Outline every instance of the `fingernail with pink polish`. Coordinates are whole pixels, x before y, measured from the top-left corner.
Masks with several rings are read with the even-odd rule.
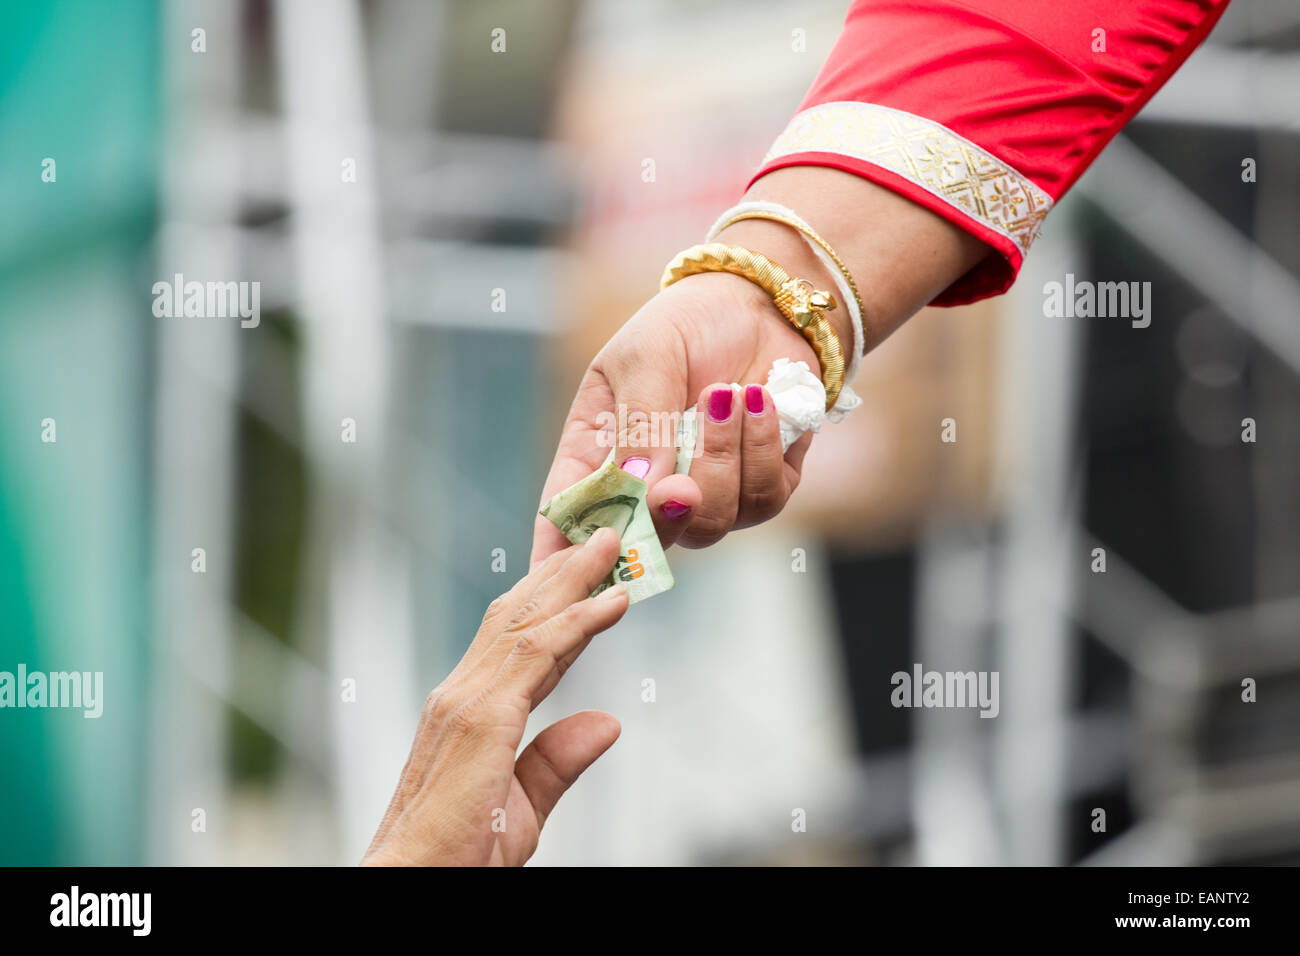
[[[650,470],[651,464],[649,459],[642,457],[630,457],[624,461],[621,467],[625,471],[639,479],[644,479]]]
[[[676,500],[670,500],[661,505],[660,511],[668,520],[677,520],[691,511],[690,506]]]
[[[709,418],[716,423],[725,423],[731,418],[733,399],[733,391],[728,388],[718,388],[711,393],[709,399]]]
[[[746,404],[747,410],[750,415],[757,416],[762,414],[764,410],[764,399],[761,385],[750,385],[746,387]]]

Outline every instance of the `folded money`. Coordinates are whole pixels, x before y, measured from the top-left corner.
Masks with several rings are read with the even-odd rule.
[[[623,583],[632,604],[671,589],[674,581],[646,503],[647,484],[615,465],[612,450],[601,468],[553,497],[539,512],[558,527],[568,540],[576,544],[583,543],[601,527],[613,527],[620,535],[620,555],[610,575],[592,594],[596,594],[617,583]]]
[[[672,589],[674,581],[646,504],[647,484],[615,466],[613,450],[598,471],[555,495],[540,511],[573,543],[583,543],[600,527],[614,527],[621,537],[621,552],[614,569],[593,595],[619,582],[624,583],[632,603]],[[779,421],[784,451],[806,431],[818,431],[825,420],[838,421],[861,401],[846,384],[834,410],[826,414],[824,386],[805,362],[777,358],[768,374],[767,385]],[[698,426],[695,408],[684,411],[675,434],[677,474],[688,474],[695,454]]]

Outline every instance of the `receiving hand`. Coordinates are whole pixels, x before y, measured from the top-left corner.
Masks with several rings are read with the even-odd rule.
[[[578,712],[547,727],[516,757],[530,712],[544,700],[594,636],[620,620],[629,604],[623,587],[608,588],[595,598],[587,598],[612,569],[620,548],[617,533],[604,527],[583,544],[554,553],[490,606],[470,647],[451,675],[428,696],[412,748],[386,815],[364,859],[366,865],[521,865],[535,852],[541,828],[560,797],[617,738],[621,727],[612,715],[597,711]]]

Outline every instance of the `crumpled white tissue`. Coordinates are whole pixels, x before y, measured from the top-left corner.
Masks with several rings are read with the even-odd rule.
[[[825,407],[826,391],[820,377],[812,371],[805,361],[793,362],[787,358],[779,358],[773,364],[768,374],[766,385],[771,395],[779,420],[783,449],[786,450],[807,431],[818,432],[826,420],[836,424],[863,401],[847,384],[842,388],[835,404],[828,412]]]

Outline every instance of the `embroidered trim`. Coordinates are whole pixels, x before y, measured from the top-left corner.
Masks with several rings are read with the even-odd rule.
[[[810,108],[796,115],[777,139],[764,160],[764,164],[788,155],[810,152],[833,153],[873,163],[910,181],[1015,243],[1026,254],[1053,203],[1051,197],[1023,174],[978,146],[937,123],[915,115],[876,104],[853,102],[832,102]]]

